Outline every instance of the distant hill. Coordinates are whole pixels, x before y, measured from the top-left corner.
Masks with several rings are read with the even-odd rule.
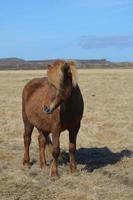
[[[48,64],[50,64],[54,62],[56,60],[43,60],[27,61],[22,59],[16,58],[1,58],[0,61],[0,70],[25,70],[42,69],[47,69]],[[92,60],[75,60],[77,63],[78,68],[84,69],[101,68],[132,68],[133,70],[133,63],[127,62],[123,62],[115,63],[105,60],[107,59],[102,59],[96,60],[98,59],[94,59]]]

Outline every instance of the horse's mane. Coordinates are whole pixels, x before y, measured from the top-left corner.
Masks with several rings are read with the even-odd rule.
[[[59,89],[63,80],[64,75],[65,71],[65,67],[69,68],[69,72],[71,73],[72,79],[72,83],[73,87],[76,87],[78,78],[76,66],[76,63],[73,61],[66,61],[62,60],[58,60],[56,61],[49,67],[47,72],[48,80],[51,84],[52,84],[58,89]]]

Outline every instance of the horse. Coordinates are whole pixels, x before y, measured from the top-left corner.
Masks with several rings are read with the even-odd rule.
[[[43,168],[47,165],[45,155],[45,148],[48,143],[51,150],[52,155],[53,159],[51,165],[50,176],[54,177],[58,176],[58,159],[60,152],[60,133],[65,130],[68,130],[69,134],[69,164],[70,172],[74,172],[77,168],[75,155],[76,149],[76,140],[77,136],[80,126],[83,114],[84,104],[82,95],[79,87],[77,81],[77,72],[76,65],[74,61],[57,60],[50,65],[48,65],[47,76],[45,77],[32,79],[24,86],[22,94],[22,115],[24,126],[24,152],[23,165],[30,165],[30,160],[29,149],[31,141],[32,132],[34,127],[38,130],[39,134],[38,138],[39,148],[39,153],[40,167]]]

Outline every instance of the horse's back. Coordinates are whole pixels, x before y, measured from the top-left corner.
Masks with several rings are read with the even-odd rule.
[[[28,102],[28,101],[33,94],[39,89],[45,85],[46,85],[47,81],[47,78],[43,77],[45,78],[38,78],[30,80],[25,86],[23,90],[22,97],[22,99],[26,102],[24,103]]]

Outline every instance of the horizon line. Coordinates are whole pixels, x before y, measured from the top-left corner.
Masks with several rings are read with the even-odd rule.
[[[52,58],[42,59],[44,58],[38,59],[33,59],[35,58],[31,59],[27,59],[13,56],[14,57],[0,57],[0,60],[9,59],[13,59],[27,61],[44,61],[59,60],[70,60],[85,61],[104,61],[112,63],[124,63],[128,62],[129,63],[133,63],[133,59],[132,61],[127,60],[121,61],[120,60],[114,61],[110,59],[104,58],[82,58],[84,59],[80,58]]]

